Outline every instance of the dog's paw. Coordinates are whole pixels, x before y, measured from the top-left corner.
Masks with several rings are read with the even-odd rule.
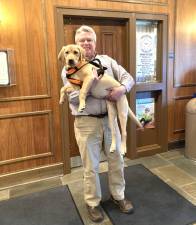
[[[82,113],[84,111],[85,107],[79,107],[78,110],[78,112]]]
[[[78,110],[78,112],[83,112],[85,108],[85,104],[80,104]]]
[[[112,153],[116,151],[116,144],[114,143],[112,143],[110,147],[110,153]]]
[[[65,101],[60,100],[59,103],[60,104],[62,105],[64,102]]]
[[[85,110],[83,109],[78,109],[78,112],[81,113]]]
[[[126,145],[122,144],[121,145],[121,154],[124,156],[126,154],[127,150]]]

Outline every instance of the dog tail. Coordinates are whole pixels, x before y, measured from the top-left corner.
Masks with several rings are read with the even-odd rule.
[[[139,128],[143,128],[142,124],[140,123],[138,119],[129,107],[128,110],[128,114],[130,118],[134,121]]]

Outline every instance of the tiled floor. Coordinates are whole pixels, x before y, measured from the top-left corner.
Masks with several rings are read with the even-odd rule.
[[[196,206],[196,161],[188,160],[184,155],[184,149],[176,149],[165,153],[159,154],[149,157],[140,158],[135,160],[130,160],[125,158],[125,165],[128,166],[136,164],[142,164],[149,169],[167,183],[179,193]],[[85,206],[83,199],[82,191],[83,183],[83,168],[73,168],[71,174],[60,177],[49,179],[18,186],[13,188],[0,191],[0,200],[3,200],[26,194],[43,190],[61,185],[67,184],[69,187],[74,199],[85,225],[93,225],[94,223],[89,220],[87,214]],[[107,171],[107,162],[102,162],[100,165],[100,172],[104,172]],[[109,219],[105,213],[105,220],[100,224],[110,225],[111,223]]]

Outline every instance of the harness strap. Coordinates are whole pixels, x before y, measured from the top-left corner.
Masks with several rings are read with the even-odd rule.
[[[88,64],[88,62],[84,64],[81,63],[78,65],[74,67],[69,68],[66,72],[66,76],[69,77],[73,74],[80,70],[81,68],[87,64]]]
[[[100,59],[94,58],[96,59],[94,59],[88,62],[91,64],[100,69],[97,70],[98,77],[104,74],[104,71],[107,70],[107,67],[104,67],[101,63]]]
[[[77,85],[81,87],[82,87],[83,82],[80,80],[73,78],[69,78],[71,77],[67,78],[69,82],[75,85]]]
[[[84,66],[88,64],[89,63],[93,65],[98,68],[97,73],[98,77],[104,75],[104,71],[107,70],[107,67],[105,67],[102,65],[100,60],[95,58],[95,59],[92,60],[84,64],[79,64],[81,65],[76,66],[73,68],[69,68],[66,72],[66,76],[69,82],[75,85],[77,85],[81,87],[83,82],[78,79],[73,78],[70,76],[74,74],[78,71]]]

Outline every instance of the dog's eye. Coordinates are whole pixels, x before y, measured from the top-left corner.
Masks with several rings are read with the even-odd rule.
[[[66,55],[69,54],[69,51],[66,51],[65,53]]]
[[[78,53],[78,51],[74,51],[74,54],[77,55]]]

